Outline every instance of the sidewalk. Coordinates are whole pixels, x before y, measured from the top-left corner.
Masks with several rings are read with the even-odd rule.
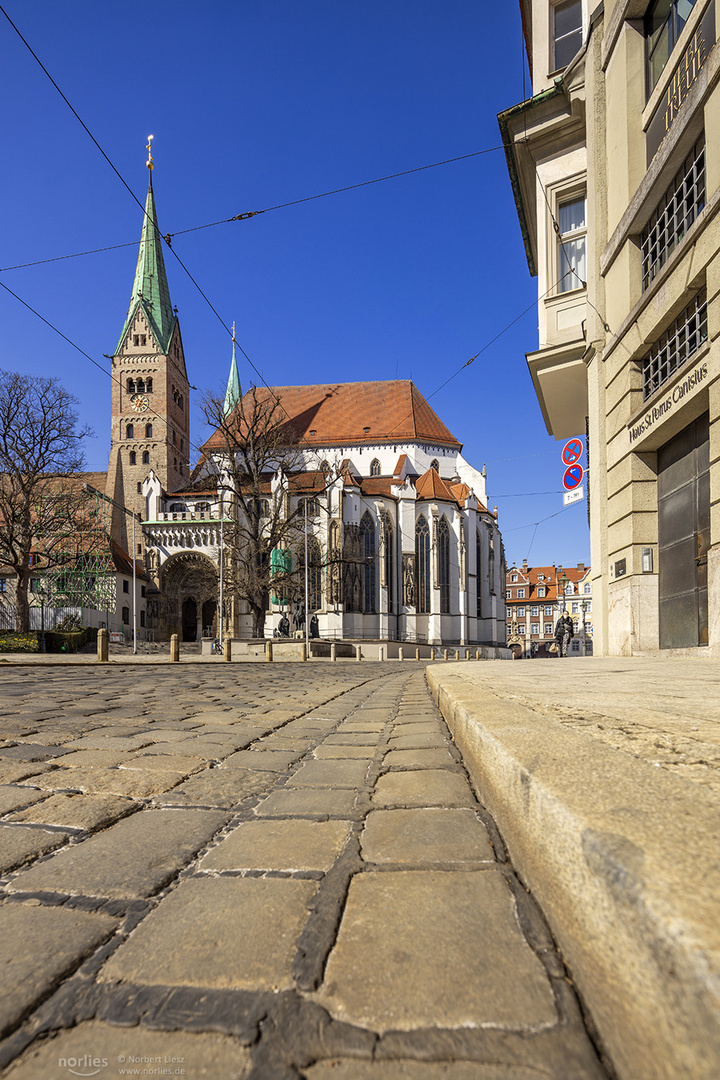
[[[716,1080],[720,1067],[720,662],[655,657],[541,660],[502,664],[432,665],[426,675],[484,805],[493,814],[517,870],[541,906],[621,1079]]]

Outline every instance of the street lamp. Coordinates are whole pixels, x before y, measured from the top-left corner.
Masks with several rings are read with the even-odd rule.
[[[582,617],[582,632],[583,654],[583,658],[586,654],[586,613],[589,605],[587,601],[583,600],[581,603]]]
[[[40,598],[41,610],[41,629],[40,652],[46,653],[45,624],[45,602],[49,595],[46,583],[39,578],[33,591]]]

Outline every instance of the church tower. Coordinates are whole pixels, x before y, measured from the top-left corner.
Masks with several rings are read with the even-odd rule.
[[[112,413],[111,444],[106,493],[114,501],[145,518],[145,500],[142,494],[142,482],[152,468],[166,492],[177,490],[187,485],[189,477],[189,386],[177,314],[171,304],[152,184],[153,160],[149,141],[148,150],[149,182],[138,257],[129,309],[112,362]],[[112,536],[123,549],[132,555],[132,520],[120,510],[113,508]],[[136,555],[143,556],[141,529],[136,526]]]

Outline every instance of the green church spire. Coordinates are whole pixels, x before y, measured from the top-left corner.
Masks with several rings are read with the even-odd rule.
[[[162,238],[159,230],[152,183],[153,160],[150,152],[147,164],[149,171],[149,182],[137,264],[129,309],[116,351],[121,351],[126,333],[140,305],[162,353],[167,353],[176,321],[171,303],[162,249]],[[149,141],[148,152],[152,148]]]
[[[235,408],[240,402],[242,394],[236,358],[235,341],[235,326],[233,322],[232,357],[230,371],[223,408],[223,418],[227,417]]]

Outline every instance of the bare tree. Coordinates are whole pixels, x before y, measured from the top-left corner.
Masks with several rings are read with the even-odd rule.
[[[302,559],[292,559],[292,552],[301,550],[305,525],[303,498],[316,498],[322,494],[331,478],[318,470],[308,470],[298,433],[273,392],[266,388],[251,387],[231,413],[227,414],[224,399],[207,393],[202,405],[205,419],[215,432],[202,448],[205,458],[200,467],[201,475],[213,474],[223,498],[227,518],[224,528],[225,547],[228,553],[225,576],[229,590],[246,603],[252,616],[253,637],[263,637],[269,595],[290,602],[304,586],[299,577],[304,574]]]
[[[0,370],[0,562],[14,569],[16,580],[16,629],[21,632],[29,630],[29,608],[28,593],[33,556],[41,555],[45,566],[56,557],[66,558],[72,538],[86,513],[86,499],[77,475],[83,466],[82,440],[92,432],[86,426],[78,430],[77,401],[60,384],[57,379],[27,376]]]

